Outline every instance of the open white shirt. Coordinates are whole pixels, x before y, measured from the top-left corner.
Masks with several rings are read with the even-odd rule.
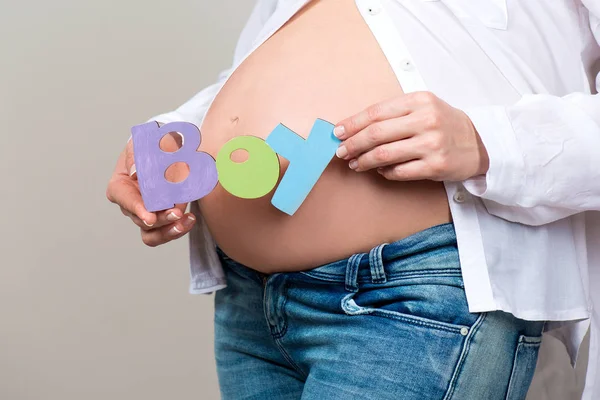
[[[591,322],[590,353],[584,399],[600,399],[600,371],[597,364],[600,353],[600,314],[592,305],[600,303],[600,97],[600,0],[356,0],[356,5],[378,42],[405,93],[427,89],[452,105],[465,111],[472,120],[489,154],[490,166],[487,174],[459,182],[444,182],[455,226],[467,299],[471,312],[504,310],[524,319],[553,321],[546,324],[546,331],[564,342],[574,366],[581,342]],[[151,118],[160,122],[188,121],[200,127],[207,111],[222,86],[240,63],[309,1],[303,0],[259,0],[242,33],[236,48],[232,67],[222,72],[216,83],[204,89],[175,111]],[[214,242],[195,201],[191,208],[199,219],[190,236],[191,272],[191,292],[208,294],[227,286],[224,272],[215,252]]]

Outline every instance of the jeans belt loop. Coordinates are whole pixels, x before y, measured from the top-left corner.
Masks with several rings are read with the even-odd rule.
[[[371,275],[371,279],[372,283],[384,283],[387,281],[384,267],[382,255],[383,249],[388,243],[384,243],[377,246],[370,250],[369,255],[369,262]]]
[[[345,290],[352,292],[358,292],[358,272],[361,260],[366,253],[361,253],[359,254],[353,254],[348,260],[346,269],[345,280]]]

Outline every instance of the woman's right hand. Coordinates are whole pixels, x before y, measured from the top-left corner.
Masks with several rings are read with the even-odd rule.
[[[178,204],[171,209],[154,213],[148,212],[144,206],[138,184],[134,160],[132,139],[130,139],[120,156],[107,188],[106,195],[109,201],[120,206],[121,212],[132,220],[141,230],[142,241],[149,246],[154,247],[182,237],[191,230],[196,220],[195,216],[191,213],[184,214],[187,204]],[[174,151],[179,148],[176,138],[167,134],[161,142],[161,148],[166,151]],[[178,181],[177,175],[188,173],[177,165],[179,169],[170,167],[166,174],[169,180]]]

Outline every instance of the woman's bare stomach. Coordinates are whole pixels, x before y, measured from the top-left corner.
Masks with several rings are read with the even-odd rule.
[[[244,61],[223,87],[210,108],[201,127],[203,139],[200,149],[215,157],[223,144],[232,138],[241,135],[251,135],[266,138],[277,124],[282,123],[303,137],[307,137],[315,120],[319,118],[335,123],[381,100],[403,94],[402,89],[374,37],[357,10],[353,0],[318,0],[310,3]],[[367,251],[378,244],[395,241],[432,226],[452,221],[444,187],[441,182],[425,181],[401,182],[387,180],[375,172],[356,172],[349,169],[347,162],[334,157],[298,211],[292,217],[280,211],[270,203],[274,190],[267,196],[252,200],[236,198],[218,185],[212,193],[200,200],[200,206],[209,228],[218,245],[233,259],[263,273],[304,270],[347,257],[354,253]],[[280,156],[281,176],[289,163]]]

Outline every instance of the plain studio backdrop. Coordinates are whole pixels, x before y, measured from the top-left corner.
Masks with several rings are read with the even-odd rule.
[[[187,238],[153,249],[143,246],[137,228],[105,199],[105,189],[118,155],[129,136],[130,127],[164,111],[172,110],[215,79],[218,71],[230,65],[234,46],[254,0],[189,0],[149,1],[135,0],[35,0],[24,2],[0,0],[0,118],[2,129],[0,152],[0,203],[2,211],[0,236],[0,398],[8,400],[219,399],[213,348],[213,295],[189,296]],[[560,400],[578,399],[582,389],[586,356],[575,373],[569,366],[565,350],[555,338],[545,336],[540,358],[554,360],[555,367],[537,371],[529,399]],[[541,374],[552,384],[542,384]]]

